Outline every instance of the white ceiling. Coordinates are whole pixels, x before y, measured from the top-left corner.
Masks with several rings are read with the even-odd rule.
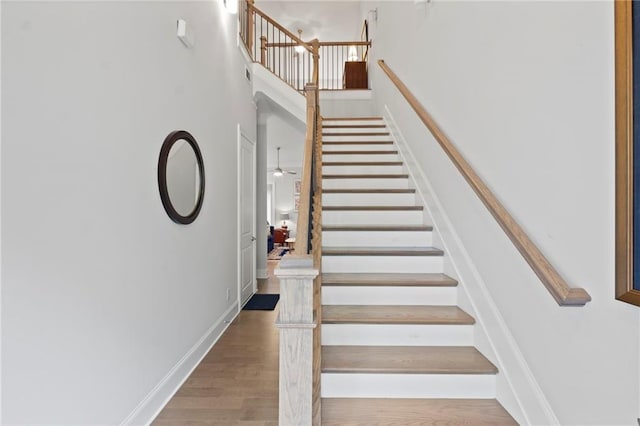
[[[317,38],[321,41],[344,41],[359,40],[364,19],[361,14],[359,1],[317,1],[257,0],[255,5],[286,28],[296,34],[298,29],[303,29],[302,38],[306,41]]]

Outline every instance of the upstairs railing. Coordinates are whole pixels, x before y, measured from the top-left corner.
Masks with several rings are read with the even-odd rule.
[[[564,306],[583,306],[592,299],[584,288],[570,287],[510,214],[440,128],[418,100],[407,87],[383,60],[379,60],[378,64],[408,102],[462,175],[501,227],[559,305]]]
[[[317,83],[318,63],[318,51],[317,40],[305,42],[297,36],[256,7],[252,0],[241,1],[243,5],[240,23],[240,36],[253,60],[260,63],[273,73],[295,89],[302,92],[308,83]]]
[[[361,32],[361,41],[368,42],[368,44],[364,50],[363,55],[362,57],[364,61],[368,61],[368,51],[371,44],[370,42],[369,35],[369,31],[368,20],[364,19],[363,26]]]
[[[368,88],[368,80],[366,63],[371,42],[368,40],[336,42],[320,42],[316,39],[304,42],[300,33],[296,35],[255,6],[254,0],[240,0],[240,36],[252,59],[261,64],[300,93],[304,93],[305,86],[310,83],[316,85],[321,90],[364,89]]]
[[[365,56],[371,43],[367,41],[336,41],[334,42],[320,42],[320,73],[319,84],[320,90],[368,89],[368,83],[367,64]]]
[[[321,369],[321,269],[322,247],[321,235],[322,195],[321,181],[322,175],[322,120],[320,112],[317,86],[307,84],[305,88],[307,103],[307,130],[305,142],[300,201],[294,254],[284,256],[275,272],[280,280],[280,311],[276,326],[280,329],[279,412],[279,424],[284,426],[295,425],[320,425],[321,405],[320,377]]]

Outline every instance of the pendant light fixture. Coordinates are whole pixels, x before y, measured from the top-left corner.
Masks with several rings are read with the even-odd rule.
[[[296,46],[295,47],[295,51],[300,54],[301,53],[302,53],[306,50],[304,46],[299,44]],[[302,29],[298,29],[299,39],[302,40]]]

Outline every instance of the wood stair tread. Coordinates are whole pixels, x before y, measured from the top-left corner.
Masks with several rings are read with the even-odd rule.
[[[336,129],[347,128],[386,128],[386,124],[361,124],[357,125],[353,124],[334,124],[328,125],[324,124],[322,125],[323,129],[336,128]]]
[[[340,174],[336,175],[332,174],[328,174],[326,175],[322,175],[322,179],[405,179],[410,176],[407,174]]]
[[[352,133],[348,132],[335,132],[325,133],[323,132],[322,136],[326,137],[345,136],[388,136],[391,134],[388,132],[356,132]]]
[[[322,247],[322,256],[443,256],[444,252],[438,248],[430,247]]]
[[[322,117],[323,121],[359,121],[376,120],[380,121],[383,120],[383,117],[370,116],[368,117]]]
[[[322,398],[322,426],[354,426],[359,425],[376,426],[401,425],[408,426],[441,425],[508,426],[517,425],[517,423],[497,400],[493,399],[422,399],[392,398]]]
[[[322,310],[322,324],[395,324],[450,325],[470,325],[475,323],[475,319],[457,306],[434,306],[422,305],[418,306],[364,305],[323,305]]]
[[[398,154],[398,150],[373,150],[371,151],[322,151],[323,155],[380,155]]]
[[[421,211],[425,208],[422,206],[323,206],[322,209],[324,211]]]
[[[323,146],[330,145],[328,146],[335,145],[392,145],[395,143],[391,140],[369,141],[346,141],[342,140],[340,141],[324,141]]]
[[[499,370],[474,347],[460,346],[322,346],[322,373],[362,373],[395,374],[496,374]]]
[[[410,193],[415,193],[417,190],[409,188],[407,189],[398,189],[394,188],[382,189],[361,189],[357,188],[353,189],[324,189],[321,191],[325,194],[334,193],[349,193],[356,194],[354,193],[374,194],[372,193],[381,194],[387,194]]]
[[[442,273],[415,273],[411,274],[381,273],[322,273],[322,286],[414,286],[453,287],[458,285],[456,280]]]
[[[367,162],[323,162],[322,165],[325,166],[399,166],[403,165],[403,161],[369,161]]]
[[[323,225],[322,230],[325,231],[359,231],[365,232],[370,231],[374,232],[381,231],[398,232],[425,231],[429,232],[433,230],[433,226],[421,225],[414,225],[416,226],[408,225]]]

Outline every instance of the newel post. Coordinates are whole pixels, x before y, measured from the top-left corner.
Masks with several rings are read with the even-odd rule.
[[[319,87],[319,53],[320,43],[318,39],[314,39],[311,43],[312,47],[313,63],[313,77],[312,82]]]
[[[265,36],[261,36],[260,41],[261,39],[261,64],[264,66],[266,66],[266,61],[267,41],[267,37]]]
[[[280,281],[280,292],[279,315],[276,325],[280,331],[279,368],[279,426],[311,425],[313,421],[313,360],[314,330],[317,325],[313,314],[314,302],[314,280],[320,272],[313,267],[313,257],[306,255],[300,256],[286,255],[281,261],[275,272]]]
[[[253,53],[254,37],[254,8],[255,0],[247,0],[247,45],[249,52],[254,60],[255,60]]]

